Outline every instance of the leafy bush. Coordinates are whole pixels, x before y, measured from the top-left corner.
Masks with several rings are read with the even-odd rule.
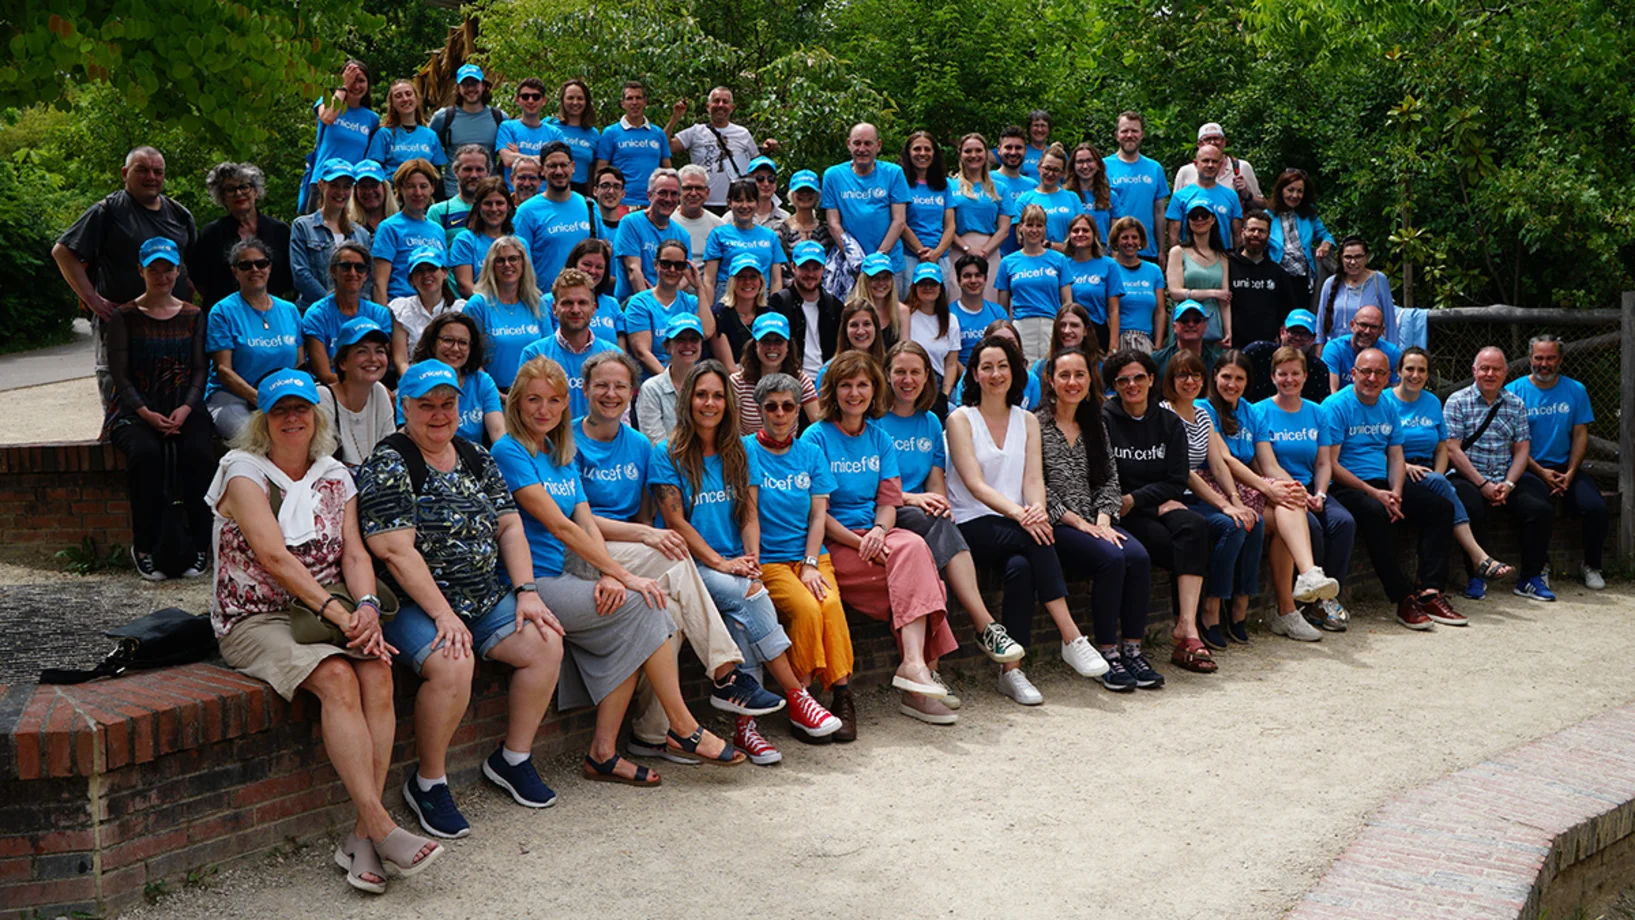
[[[66,215],[74,214],[77,197],[64,190],[60,177],[42,170],[38,151],[18,150],[10,160],[0,160],[0,352],[67,340],[78,303],[59,275],[50,252]]]

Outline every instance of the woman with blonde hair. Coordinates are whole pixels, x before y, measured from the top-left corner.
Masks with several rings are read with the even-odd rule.
[[[350,216],[354,194],[354,167],[341,159],[330,159],[319,168],[317,187],[318,209],[291,222],[289,253],[290,269],[297,294],[296,305],[302,311],[331,292],[334,283],[329,272],[331,255],[338,242],[356,242],[366,247],[371,245],[372,233]],[[372,299],[373,278],[366,277],[363,299]]]
[[[476,321],[483,335],[486,368],[502,392],[508,390],[520,364],[523,350],[541,338],[546,323],[540,311],[541,295],[532,268],[526,244],[514,236],[506,236],[492,242],[474,291],[462,311]]]
[[[1048,214],[1040,204],[1034,203],[1022,207],[1018,223],[1021,248],[1001,259],[995,283],[1000,304],[1008,310],[1020,336],[1025,360],[1033,361],[1045,356],[1053,320],[1061,308],[1073,302],[1068,257],[1047,245]]]
[[[379,164],[370,159],[352,165],[354,185],[350,204],[347,209],[347,216],[352,223],[363,228],[371,237],[385,219],[397,213],[399,209],[397,197],[388,179],[388,175]]]
[[[864,258],[860,271],[861,277],[847,298],[846,305],[863,304],[871,306],[875,311],[882,348],[888,349],[904,336],[900,323],[900,303],[895,278],[888,257],[880,253],[872,253]]]
[[[993,182],[990,169],[988,143],[980,133],[970,133],[961,138],[958,145],[959,165],[949,189],[949,203],[955,218],[953,249],[963,255],[972,255],[986,262],[985,277],[989,280],[983,295],[990,300],[996,299],[992,282],[1001,245],[1009,235],[1013,216],[1005,199]]]
[[[412,81],[401,78],[390,85],[387,95],[387,111],[381,120],[380,127],[370,140],[365,157],[381,164],[388,173],[394,172],[402,165],[412,159],[421,158],[440,168],[447,163],[445,149],[436,133],[424,125],[424,111],[418,91]]]
[[[768,312],[766,279],[760,259],[751,253],[742,252],[732,258],[728,271],[728,278],[719,303],[710,309],[715,331],[711,344],[715,356],[731,373],[739,371],[738,358],[752,339],[752,330],[758,318]]]

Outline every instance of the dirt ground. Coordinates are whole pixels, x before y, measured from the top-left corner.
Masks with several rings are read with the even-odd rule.
[[[1164,690],[1115,696],[1074,676],[1056,659],[1029,667],[1048,702],[1038,709],[1021,708],[994,693],[988,666],[968,671],[955,681],[966,702],[958,726],[936,729],[897,715],[894,699],[880,689],[860,696],[860,741],[811,749],[788,741],[782,718],[767,720],[785,763],[728,770],[668,765],[662,789],[642,790],[584,782],[573,757],[543,765],[542,773],[560,794],[557,806],[537,813],[521,809],[488,786],[461,789],[457,798],[476,829],[438,865],[377,899],[348,890],[324,842],[230,868],[129,915],[142,918],[277,917],[385,918],[802,916],[901,917],[1270,918],[1280,916],[1324,871],[1369,813],[1394,794],[1635,698],[1635,671],[1605,653],[1635,641],[1635,594],[1625,587],[1599,594],[1563,585],[1562,601],[1548,606],[1508,596],[1463,605],[1474,625],[1415,634],[1394,624],[1378,601],[1359,610],[1351,632],[1303,646],[1256,631],[1251,647],[1222,654],[1220,674],[1198,677],[1161,665],[1170,682]]]
[[[103,421],[94,377],[85,377],[62,382],[9,390],[0,393],[0,416],[7,421],[0,429],[0,443],[13,444],[52,441],[93,439],[98,437]]]

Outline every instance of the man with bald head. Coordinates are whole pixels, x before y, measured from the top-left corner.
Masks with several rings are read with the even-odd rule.
[[[1220,124],[1211,122],[1200,126],[1197,135],[1197,147],[1212,146],[1217,148],[1223,153],[1223,163],[1217,180],[1236,191],[1246,210],[1267,207],[1254,168],[1248,161],[1231,155],[1227,139]],[[1180,167],[1174,176],[1173,187],[1181,188],[1197,182],[1196,164],[1190,163]]]
[[[1241,236],[1244,211],[1239,194],[1229,187],[1221,185],[1218,180],[1224,159],[1221,149],[1212,145],[1202,144],[1197,149],[1194,161],[1196,179],[1193,184],[1177,187],[1171,198],[1165,215],[1169,238],[1179,243],[1185,242],[1182,232],[1185,228],[1186,213],[1194,206],[1195,200],[1204,200],[1216,215],[1217,247],[1227,251],[1234,250]]]
[[[1490,346],[1479,350],[1472,367],[1474,383],[1450,396],[1444,406],[1448,455],[1452,468],[1448,477],[1470,517],[1471,530],[1480,538],[1490,509],[1505,509],[1517,523],[1521,554],[1514,594],[1538,601],[1556,600],[1541,576],[1547,559],[1554,511],[1547,484],[1528,470],[1531,436],[1526,404],[1518,395],[1505,389],[1508,362],[1500,348]],[[1479,579],[1476,569],[1466,560],[1472,580]],[[1467,590],[1467,596],[1485,593]]]
[[[1351,334],[1330,340],[1323,348],[1321,358],[1328,371],[1331,393],[1352,383],[1352,369],[1357,355],[1367,348],[1377,348],[1386,354],[1392,371],[1389,383],[1398,383],[1398,370],[1402,354],[1399,346],[1380,339],[1384,329],[1383,312],[1375,305],[1360,307],[1350,323]]]
[[[850,132],[848,142],[851,161],[830,166],[824,173],[821,185],[821,202],[832,238],[839,243],[848,232],[857,240],[866,255],[876,251],[890,257],[892,271],[898,275],[898,292],[900,297],[906,293],[905,265],[899,238],[905,224],[910,193],[903,170],[898,165],[877,160],[880,144],[877,129],[869,123],[858,123]]]
[[[1332,472],[1331,496],[1351,512],[1367,547],[1376,574],[1391,601],[1397,604],[1397,621],[1410,629],[1427,630],[1438,624],[1461,627],[1467,621],[1450,606],[1442,591],[1448,572],[1453,522],[1452,503],[1418,482],[1407,481],[1403,449],[1404,433],[1394,408],[1381,398],[1391,372],[1387,356],[1381,351],[1372,347],[1358,354],[1353,371],[1354,383],[1334,394],[1323,405],[1324,425],[1329,445],[1319,448],[1327,452]],[[1413,582],[1401,567],[1396,523],[1407,520],[1418,528],[1419,580]]]

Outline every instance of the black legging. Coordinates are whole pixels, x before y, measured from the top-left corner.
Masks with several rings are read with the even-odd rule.
[[[1036,601],[1042,604],[1062,598],[1067,594],[1060,561],[1053,547],[1039,544],[1016,521],[997,515],[986,515],[957,525],[970,547],[974,561],[980,564],[1003,564],[1004,571],[1003,623],[1011,638],[1024,647],[1029,646]]]
[[[1391,602],[1398,603],[1418,590],[1443,588],[1447,579],[1452,535],[1453,508],[1449,501],[1419,483],[1406,482],[1403,489],[1401,507],[1406,521],[1418,528],[1419,581],[1417,585],[1404,572],[1399,558],[1397,533],[1383,504],[1363,492],[1336,484],[1331,487],[1330,498],[1343,504],[1353,515],[1377,575]],[[1384,479],[1368,481],[1374,488],[1387,489],[1389,484]]]
[[[1054,527],[1057,554],[1064,569],[1074,571],[1076,576],[1091,577],[1091,612],[1095,644],[1103,649],[1115,645],[1121,639],[1138,642],[1144,638],[1150,593],[1151,559],[1142,544],[1123,528],[1114,528],[1127,538],[1121,547],[1070,526],[1059,524]]]
[[[153,552],[159,539],[159,526],[165,506],[164,481],[165,473],[164,444],[167,439],[139,418],[117,421],[108,434],[112,444],[126,456],[128,490],[132,516],[133,546],[140,552]],[[190,413],[179,434],[171,438],[179,447],[180,479],[190,532],[196,551],[206,550],[211,544],[212,516],[202,499],[217,467],[211,442],[212,428],[209,414],[200,408]]]
[[[1159,515],[1145,510],[1133,511],[1120,522],[1145,548],[1152,563],[1171,572],[1172,576],[1194,575],[1202,577],[1207,573],[1209,554],[1208,525],[1200,515],[1184,507]]]
[[[1503,507],[1518,525],[1521,554],[1518,578],[1524,580],[1540,575],[1547,560],[1553,524],[1554,508],[1547,485],[1531,472],[1523,472]],[[1482,534],[1490,511],[1494,510],[1482,496],[1478,487],[1457,473],[1450,473],[1448,478],[1469,516],[1473,533]],[[1474,564],[1466,557],[1467,570],[1474,576]]]

